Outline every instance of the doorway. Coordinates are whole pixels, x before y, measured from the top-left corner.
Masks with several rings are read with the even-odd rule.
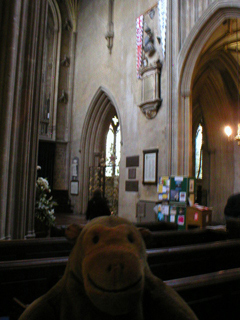
[[[121,120],[116,102],[110,93],[104,88],[100,87],[96,93],[89,107],[83,128],[83,133],[81,136],[80,148],[81,152],[80,171],[83,174],[80,174],[80,202],[81,206],[80,210],[82,213],[86,213],[87,204],[95,188],[100,187],[104,196],[108,199],[109,205],[114,214],[118,213],[119,168],[121,143]],[[107,141],[112,140],[108,144],[107,148]]]
[[[42,168],[38,171],[38,176],[40,176],[48,179],[50,187],[52,190],[53,184],[54,162],[55,156],[55,143],[48,142],[44,141],[39,141],[38,161],[38,165]]]

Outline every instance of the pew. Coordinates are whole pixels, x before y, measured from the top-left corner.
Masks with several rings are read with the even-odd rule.
[[[223,270],[216,272],[194,276],[193,276],[165,281],[165,283],[175,289],[189,305],[194,311],[200,320],[214,320],[239,319],[240,311],[240,268],[235,268],[233,269]]]
[[[234,268],[236,269],[223,270],[216,272],[194,276],[169,280],[164,282],[176,290],[191,307],[200,319],[238,319],[240,308],[239,304],[240,292],[240,268]],[[24,268],[29,271],[31,268],[36,269],[39,267],[46,267],[48,276],[50,279],[56,271],[55,267],[53,273],[49,272],[53,266],[56,267],[61,265],[65,266],[67,259],[66,257],[61,258],[57,258],[51,258],[27,260],[28,267],[26,265],[26,261],[17,261],[3,262],[6,268],[15,269],[23,270]],[[17,319],[21,312],[17,314],[16,310],[13,306],[14,301],[19,289],[15,284],[12,289],[13,289],[15,296],[11,299],[12,305],[9,302],[3,294],[5,301],[1,301],[0,316],[8,314],[11,320]],[[29,303],[40,295],[44,293],[44,289],[40,294],[39,289],[34,283],[34,287],[30,288],[31,298],[29,296]],[[29,288],[25,282],[24,289],[21,293],[21,298],[26,300],[26,292]],[[48,285],[50,288],[52,285],[53,279],[51,279]],[[1,295],[4,288],[1,283]],[[5,291],[5,294],[9,295],[8,291]],[[45,288],[46,292],[49,288]]]
[[[148,262],[153,273],[158,277],[164,280],[179,278],[223,270],[231,268],[240,267],[240,239],[233,239],[229,240],[217,241],[216,242],[175,247],[155,249],[147,249],[148,258]]]
[[[145,228],[150,230],[151,231],[165,231],[178,230],[178,226],[177,223],[174,223],[162,221],[155,222],[154,221],[150,222],[138,222],[133,224],[138,228]]]
[[[240,238],[240,219],[238,218],[228,218],[226,221],[226,228],[229,234],[229,237],[234,238]]]
[[[40,238],[24,240],[6,240],[0,241],[0,261],[34,259],[41,258],[54,257],[69,256],[70,253],[73,246],[65,237],[54,237],[52,238]],[[228,239],[228,233],[224,231],[201,229],[195,229],[191,230],[180,230],[158,231],[153,231],[151,234],[151,241],[147,245],[147,249],[156,248],[173,247],[178,246],[219,241]]]
[[[165,281],[187,277],[191,277],[235,268],[240,268],[240,240],[226,240],[217,242],[193,245],[154,249],[148,249],[147,254],[149,266],[153,273]],[[35,299],[49,290],[62,276],[64,272],[68,257],[64,257],[44,258],[6,261],[0,261],[0,316],[7,315],[11,310],[11,306],[14,298],[18,299],[25,304],[31,303]]]
[[[13,308],[11,306],[14,297],[27,304],[50,289],[61,277],[64,272],[67,260],[73,245],[67,241],[64,237],[59,238],[49,238],[22,240],[0,241],[0,300],[3,304],[0,308],[0,317]],[[221,269],[226,270],[229,268],[239,267],[239,242],[236,240],[225,240],[232,237],[227,232],[203,229],[205,230],[193,229],[195,230],[184,230],[152,231],[153,242],[147,251],[149,265],[154,274],[164,280],[195,276],[211,272],[216,272]],[[146,223],[142,223],[141,227],[146,227]]]
[[[147,248],[151,249],[152,248],[157,248],[170,247],[186,245],[206,243],[211,242],[225,240],[229,239],[229,233],[224,230],[200,229],[193,229],[189,230],[157,231],[151,233],[151,240],[147,244]]]
[[[39,238],[24,240],[4,240],[0,241],[0,261],[15,260],[20,260],[41,258],[54,257],[69,256],[70,253],[73,246],[73,244],[69,242],[66,238],[62,237],[57,238]]]
[[[65,257],[43,258],[22,260],[0,261],[0,317],[8,315],[13,312],[14,298],[19,300],[24,304],[28,304],[45,293],[60,280],[64,272],[68,258],[66,255]]]

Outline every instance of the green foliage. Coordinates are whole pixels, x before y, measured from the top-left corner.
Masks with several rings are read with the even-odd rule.
[[[53,197],[50,195],[51,191],[48,180],[41,177],[40,176],[37,180],[36,185],[36,197],[35,214],[35,218],[39,220],[49,227],[53,226],[56,218],[54,214],[54,208],[57,204],[54,200],[53,202]]]

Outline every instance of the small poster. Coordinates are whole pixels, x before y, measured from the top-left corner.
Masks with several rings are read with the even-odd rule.
[[[182,202],[186,202],[186,192],[180,192],[179,195],[179,201]]]
[[[185,216],[183,215],[179,215],[178,218],[178,225],[183,226],[185,222]]]
[[[171,207],[170,208],[170,215],[176,215],[177,213],[177,208],[173,206]]]
[[[193,193],[194,191],[194,179],[190,179],[189,182],[189,193]]]
[[[182,177],[184,176],[177,176],[173,179],[177,182],[182,182],[184,178]]]
[[[165,221],[165,219],[164,215],[160,212],[158,214],[158,220],[161,221]]]
[[[162,184],[158,184],[158,193],[163,193],[163,185]]]
[[[169,206],[167,205],[162,205],[162,212],[164,215],[168,215],[169,213]]]
[[[71,194],[74,195],[78,195],[79,191],[78,190],[79,185],[78,181],[71,181]]]
[[[164,193],[162,196],[163,201],[164,200],[168,200],[169,198],[168,194]]]
[[[159,178],[158,187],[157,189],[158,193],[159,200],[169,200],[170,186],[170,178],[167,176],[163,176]]]
[[[170,195],[170,200],[173,201],[179,201],[179,192],[176,190],[171,190]]]

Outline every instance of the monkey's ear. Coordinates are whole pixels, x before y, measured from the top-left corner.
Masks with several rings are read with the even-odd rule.
[[[143,227],[139,228],[138,229],[141,234],[147,248],[149,248],[152,241],[152,234],[150,230],[145,228],[141,228]]]
[[[68,240],[74,243],[75,243],[84,226],[79,225],[75,224],[70,224],[72,225],[69,225],[65,231],[65,235]]]

